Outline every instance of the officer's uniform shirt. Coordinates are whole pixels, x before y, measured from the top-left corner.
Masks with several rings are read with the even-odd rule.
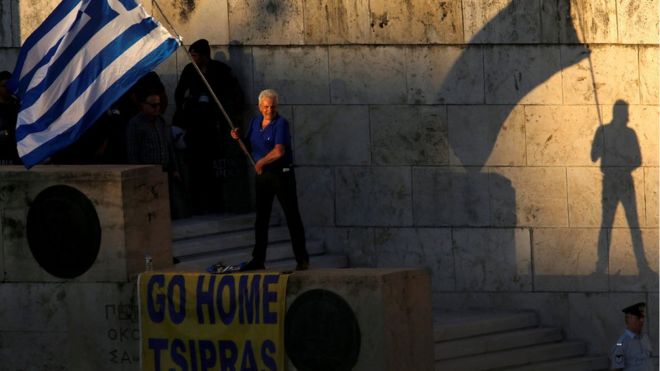
[[[627,371],[654,371],[651,359],[651,355],[652,349],[648,338],[645,334],[637,335],[626,329],[624,333],[618,340],[611,352],[611,369],[621,369]]]

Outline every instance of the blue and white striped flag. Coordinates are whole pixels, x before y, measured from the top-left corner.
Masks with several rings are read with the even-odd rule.
[[[142,76],[153,69],[175,51],[180,43],[161,26],[134,0],[63,0],[45,21],[31,34],[22,47],[9,86],[21,101],[16,130],[17,148],[24,164],[28,168],[42,161],[75,141],[119,98]]]

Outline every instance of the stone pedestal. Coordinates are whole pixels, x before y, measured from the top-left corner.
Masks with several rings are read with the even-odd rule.
[[[328,362],[337,360],[329,358],[336,356],[353,357],[354,363],[338,361],[337,369],[390,371],[411,370],[433,370],[433,333],[429,274],[421,269],[335,269],[331,270],[312,270],[293,274],[289,279],[287,291],[287,312],[285,332],[289,370],[314,370],[329,369]],[[305,337],[299,341],[293,341],[289,336]],[[343,311],[342,307],[352,312],[353,316]],[[359,348],[356,355],[351,346]],[[308,318],[302,319],[293,316],[303,316]],[[353,320],[356,327],[350,327]]]

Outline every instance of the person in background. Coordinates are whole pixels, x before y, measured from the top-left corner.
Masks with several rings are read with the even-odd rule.
[[[624,332],[617,341],[611,352],[611,369],[615,370],[636,371],[652,371],[654,368],[651,359],[652,348],[647,335],[642,333],[646,315],[646,307],[645,303],[641,302],[622,309],[625,314],[625,322],[626,328]]]
[[[309,257],[306,246],[304,229],[299,211],[296,190],[296,182],[294,172],[290,130],[288,121],[277,113],[278,93],[270,88],[259,93],[258,102],[259,114],[250,121],[246,136],[246,141],[250,147],[253,158],[256,162],[254,168],[256,173],[255,180],[256,202],[255,245],[252,254],[252,260],[241,269],[247,271],[265,269],[266,252],[268,241],[268,231],[273,201],[276,195],[286,217],[293,249],[297,263],[296,270],[305,270],[309,268]],[[238,128],[231,131],[232,138],[239,139]]]
[[[17,150],[15,133],[19,106],[17,99],[12,95],[6,85],[8,81],[11,77],[11,73],[3,70],[0,74],[0,165],[22,164],[21,163]]]

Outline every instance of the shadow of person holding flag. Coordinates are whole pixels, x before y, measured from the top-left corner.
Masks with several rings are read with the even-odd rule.
[[[632,239],[632,246],[636,259],[640,277],[648,273],[650,269],[645,256],[639,223],[634,182],[632,176],[632,172],[641,165],[641,155],[639,142],[635,131],[627,126],[629,119],[629,107],[627,101],[619,100],[613,105],[613,118],[610,123],[599,126],[594,136],[591,154],[592,161],[601,160],[600,167],[603,175],[602,182],[602,216],[601,227],[598,240],[598,258],[595,274],[605,274],[608,268],[609,254],[613,222],[617,206],[620,202],[623,207]]]

